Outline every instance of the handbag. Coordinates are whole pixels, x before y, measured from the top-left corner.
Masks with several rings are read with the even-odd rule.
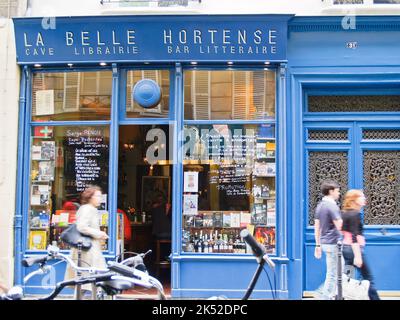
[[[82,250],[86,251],[90,249],[92,245],[92,238],[79,232],[75,223],[69,226],[61,233],[60,238],[62,241],[68,244],[73,247],[78,248],[78,244],[80,240],[81,242],[81,246]]]
[[[346,300],[369,300],[368,289],[369,291],[370,281],[368,280],[357,280],[350,277],[347,274],[343,273],[342,276],[342,284],[343,298]]]

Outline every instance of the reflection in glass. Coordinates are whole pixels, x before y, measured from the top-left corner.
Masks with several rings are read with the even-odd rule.
[[[273,70],[241,71],[216,71],[196,70],[185,72],[184,89],[185,119],[190,120],[217,120],[215,119],[232,120],[241,119],[245,120],[264,119],[270,119],[275,117],[275,73]]]
[[[100,71],[96,72],[74,72],[52,73],[33,73],[32,121],[55,121],[78,120],[109,120],[111,107],[112,75],[111,71]]]

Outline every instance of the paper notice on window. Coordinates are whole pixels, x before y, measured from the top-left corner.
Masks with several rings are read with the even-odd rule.
[[[198,192],[198,172],[184,172],[184,192]]]
[[[45,115],[49,115],[54,114],[54,90],[40,90],[36,92],[36,110],[35,114],[36,116]]]
[[[240,213],[231,213],[231,227],[234,228],[238,228],[240,227],[240,223],[241,215]]]
[[[240,227],[247,227],[247,225],[251,223],[251,214],[249,213],[241,212],[240,215]]]
[[[197,215],[198,211],[198,195],[184,195],[183,208],[183,214],[186,215]]]

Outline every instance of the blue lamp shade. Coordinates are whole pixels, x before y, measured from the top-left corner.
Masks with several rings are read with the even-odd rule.
[[[156,82],[150,79],[144,79],[137,82],[134,86],[132,92],[132,99],[142,107],[148,109],[156,107],[160,102],[162,96],[160,87]]]

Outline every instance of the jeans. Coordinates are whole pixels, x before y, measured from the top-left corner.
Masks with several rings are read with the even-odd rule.
[[[368,293],[370,299],[373,300],[380,300],[379,296],[377,292],[372,274],[366,259],[366,257],[362,249],[362,259],[363,263],[361,267],[362,268],[359,268],[355,266],[361,273],[363,279],[365,280],[369,280],[370,281],[370,285]],[[343,248],[343,256],[346,265],[353,265],[354,258],[354,254],[351,246],[349,245],[344,245]]]
[[[324,282],[317,290],[318,295],[320,299],[327,300],[331,300],[335,298],[337,285],[337,270],[338,258],[337,253],[338,253],[336,244],[321,244],[321,250],[325,253],[326,257],[326,277]]]

